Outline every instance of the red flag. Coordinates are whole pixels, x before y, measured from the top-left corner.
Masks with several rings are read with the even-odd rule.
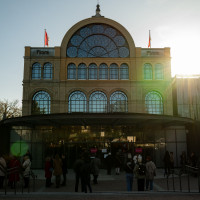
[[[148,49],[150,47],[151,49],[151,40],[150,29],[149,32],[149,36]]]
[[[45,31],[45,46],[48,46],[48,42],[49,40],[46,30]]]

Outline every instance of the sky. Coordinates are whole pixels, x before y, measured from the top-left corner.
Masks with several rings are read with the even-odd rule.
[[[98,0],[0,0],[0,92],[0,100],[6,100],[11,101],[18,100],[21,104],[22,98],[22,89],[24,58],[24,46],[39,47],[44,47],[44,29],[46,29],[49,37],[49,47],[60,46],[63,38],[66,33],[73,25],[82,20],[95,15],[96,5]],[[136,47],[148,48],[149,29],[151,32],[151,48],[158,48],[171,47],[171,57],[172,77],[178,74],[200,74],[200,64],[199,60],[200,46],[200,0],[99,0],[101,15],[105,17],[116,21],[125,27],[131,35],[134,41]]]

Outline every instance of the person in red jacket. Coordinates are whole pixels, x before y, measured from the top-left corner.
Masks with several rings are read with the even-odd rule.
[[[45,173],[46,183],[46,187],[50,187],[52,183],[51,182],[52,175],[53,169],[52,161],[50,157],[48,155],[45,160]]]
[[[16,186],[16,181],[17,183],[20,179],[19,172],[20,174],[21,164],[19,160],[18,160],[16,156],[11,156],[11,159],[8,165],[9,175],[9,183],[12,189],[13,188]]]

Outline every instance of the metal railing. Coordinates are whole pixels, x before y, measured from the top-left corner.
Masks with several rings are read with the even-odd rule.
[[[22,169],[20,167],[6,168],[2,168],[0,165],[0,169],[3,173],[4,171],[5,176],[4,183],[4,187],[5,195],[6,195],[8,190],[9,176],[12,175],[14,176],[14,186],[13,184],[14,188],[13,187],[14,191],[15,195],[17,192],[17,176],[19,176],[19,179],[21,190],[22,195],[24,191],[24,178]],[[28,192],[30,192],[30,183],[32,180],[33,184],[33,193],[35,190],[35,184],[37,177],[33,172],[31,169],[29,176],[30,177],[30,181],[28,187]]]
[[[182,169],[171,169],[170,174],[166,176],[167,182],[167,189],[169,192],[170,188],[169,184],[170,180],[172,183],[172,187],[174,192],[177,191],[183,192],[183,183],[188,186],[187,187],[186,191],[190,193],[192,188],[191,187],[191,180],[192,176],[194,180],[195,177],[195,179],[198,183],[194,184],[198,186],[197,190],[200,194],[200,168],[196,167],[188,166],[190,165],[184,165],[186,166]],[[177,182],[177,178],[178,178],[179,184],[179,189],[176,188],[176,185],[178,185],[174,183]],[[184,177],[184,182],[183,180]],[[185,185],[185,189],[186,187]],[[176,181],[175,180],[176,178]],[[194,185],[193,186],[194,188]]]

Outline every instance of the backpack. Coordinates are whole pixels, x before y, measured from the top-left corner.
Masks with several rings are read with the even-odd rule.
[[[146,166],[142,164],[139,164],[138,170],[138,174],[141,176],[144,176],[146,171]]]

